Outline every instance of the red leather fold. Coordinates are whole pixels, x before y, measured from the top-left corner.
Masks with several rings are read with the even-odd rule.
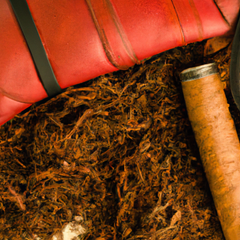
[[[234,29],[239,9],[238,0],[150,0],[80,0],[76,1],[70,0],[27,0],[31,12],[53,70],[62,89],[119,69],[126,69],[143,59],[172,48],[208,38],[227,34]],[[39,78],[24,38],[19,27],[10,4],[8,0],[0,0],[0,30],[1,34],[0,43],[0,125],[4,123],[35,102],[41,100],[47,96]]]

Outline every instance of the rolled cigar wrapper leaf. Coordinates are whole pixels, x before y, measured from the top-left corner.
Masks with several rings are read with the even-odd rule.
[[[188,113],[189,118],[193,129],[206,175],[209,184],[216,208],[226,240],[236,240],[240,239],[240,146],[238,137],[233,120],[229,111],[227,101],[217,69],[216,64],[212,63],[189,69],[182,72],[180,76],[182,83],[182,87]]]

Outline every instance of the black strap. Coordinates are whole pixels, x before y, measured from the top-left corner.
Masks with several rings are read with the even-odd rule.
[[[41,81],[49,97],[53,97],[61,92],[61,89],[57,81],[50,63],[47,56],[39,35],[38,31],[36,27],[30,11],[26,1],[24,0],[10,0],[12,7],[16,17],[19,24],[28,46],[32,56],[32,58],[35,64],[36,69],[39,75]]]
[[[233,97],[236,104],[239,110],[240,110],[240,15],[239,15],[236,29],[233,41],[231,54],[230,71],[230,86]]]

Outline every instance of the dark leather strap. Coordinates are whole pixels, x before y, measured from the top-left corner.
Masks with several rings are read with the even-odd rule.
[[[231,56],[230,69],[230,86],[233,97],[236,104],[239,110],[240,110],[240,16],[239,16],[237,25],[233,41],[232,48]]]
[[[36,27],[30,11],[26,1],[24,0],[10,0],[11,5],[26,41],[32,56],[37,71],[41,81],[49,97],[53,97],[61,92],[61,89],[57,81],[50,63],[47,56]]]

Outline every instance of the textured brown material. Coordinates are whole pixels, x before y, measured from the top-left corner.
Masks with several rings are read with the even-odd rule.
[[[228,104],[218,74],[212,74],[198,79],[182,82],[183,91],[188,113],[195,135],[206,174],[213,197],[225,237],[228,240],[236,240],[240,239],[240,145],[233,121],[228,108]]]

